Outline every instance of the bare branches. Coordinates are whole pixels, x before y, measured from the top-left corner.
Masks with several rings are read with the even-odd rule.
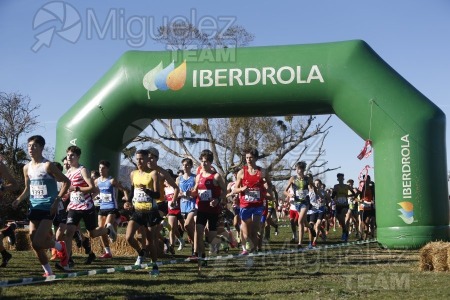
[[[39,122],[37,121],[38,115],[35,114],[40,105],[32,106],[30,98],[19,93],[10,93],[0,92],[0,144],[2,145],[0,152],[9,165],[13,166],[17,166],[19,162],[25,158],[24,151],[19,144],[19,138],[24,134],[30,133],[38,126]]]

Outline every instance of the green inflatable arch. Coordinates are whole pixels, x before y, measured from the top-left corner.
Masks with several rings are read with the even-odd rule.
[[[370,137],[373,142],[377,201],[377,240],[386,247],[396,249],[411,249],[420,247],[431,240],[449,240],[449,214],[445,136],[445,116],[443,112],[390,67],[362,40],[333,43],[193,51],[163,52],[127,51],[115,64],[58,122],[57,131],[56,157],[63,157],[69,144],[75,144],[83,149],[82,162],[93,169],[100,159],[108,159],[118,167],[120,160],[120,151],[156,118],[176,118],[272,116],[318,114],[335,114],[365,141]]]

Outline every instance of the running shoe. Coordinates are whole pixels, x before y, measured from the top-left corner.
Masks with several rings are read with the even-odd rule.
[[[12,256],[9,252],[7,252],[3,255],[2,260],[2,262],[0,266],[1,267],[6,267],[9,261],[11,260]]]
[[[179,246],[177,250],[180,251],[184,248],[185,244],[185,243],[184,239],[180,239],[179,242],[180,242]]]
[[[113,241],[111,242],[115,242],[117,238],[117,234],[115,230],[113,225],[110,223],[108,223],[106,227],[107,228],[109,229],[109,233],[108,234],[110,238]]]
[[[198,256],[197,255],[193,255],[187,258],[187,259],[192,262],[197,262],[198,260]]]
[[[41,276],[46,277],[54,276],[56,274],[50,273],[45,272],[45,273]]]
[[[59,242],[62,248],[61,250],[57,251],[57,255],[59,259],[60,257],[60,265],[63,267],[69,266],[68,265],[69,256],[67,251],[65,242],[63,241],[61,241]]]
[[[157,264],[153,265],[152,269],[150,273],[150,274],[152,277],[156,277],[160,275],[159,269],[157,265],[155,265]]]
[[[112,258],[112,254],[110,253],[105,253],[98,258],[103,259],[110,259]]]
[[[316,247],[316,242],[314,242],[316,241],[312,242],[312,247]]]
[[[96,255],[92,252],[90,253],[89,254],[84,263],[84,264],[88,265],[92,264],[92,262],[96,259]]]
[[[240,254],[240,255],[245,256],[245,255],[249,255],[249,252],[247,250],[243,250]]]
[[[279,233],[278,228],[279,230],[279,226],[277,224],[275,227],[275,232],[274,233],[276,237]]]
[[[174,246],[172,245],[170,245],[168,249],[171,254],[174,255],[175,255],[175,253]]]
[[[313,247],[312,243],[309,243],[308,248],[309,249],[313,249]]]
[[[144,262],[144,257],[142,256],[138,256],[136,261],[134,265],[139,266],[143,264]]]
[[[297,249],[303,249],[302,245],[300,244],[298,244],[297,247]]]
[[[245,247],[247,249],[251,249],[251,247],[250,242],[246,242]]]

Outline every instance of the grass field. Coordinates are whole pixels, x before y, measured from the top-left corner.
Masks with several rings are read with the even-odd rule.
[[[248,258],[208,261],[208,267],[199,275],[196,263],[168,263],[160,266],[161,275],[155,278],[150,276],[146,270],[140,270],[71,278],[67,278],[52,282],[1,288],[0,299],[190,299],[372,299],[450,299],[450,273],[420,272],[418,266],[419,259],[418,250],[390,250],[382,249],[375,243],[363,245],[355,245],[329,249],[322,249],[292,254],[274,254],[254,257],[251,262]],[[13,252],[14,256],[7,268],[0,269],[0,280],[11,280],[26,277],[38,277],[44,274],[32,251]],[[136,257],[115,257],[111,260],[102,261],[98,259],[88,266],[82,264],[84,256],[75,256],[76,265],[74,271],[112,268],[134,264]],[[290,228],[282,227],[278,236],[273,236],[270,244],[265,246],[264,251],[294,249],[295,245],[289,245]],[[180,259],[189,255],[190,246],[172,257],[164,257],[160,260],[167,262],[174,258]],[[339,244],[338,232],[330,232],[326,245]],[[238,254],[238,249],[231,249],[229,254]]]

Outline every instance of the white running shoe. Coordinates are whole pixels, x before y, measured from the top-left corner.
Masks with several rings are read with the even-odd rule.
[[[184,248],[185,244],[185,243],[184,239],[179,239],[180,244],[179,242],[178,252],[179,251],[180,251]]]
[[[135,264],[137,266],[139,266],[143,264],[144,262],[144,257],[142,256],[138,256],[136,261]]]

